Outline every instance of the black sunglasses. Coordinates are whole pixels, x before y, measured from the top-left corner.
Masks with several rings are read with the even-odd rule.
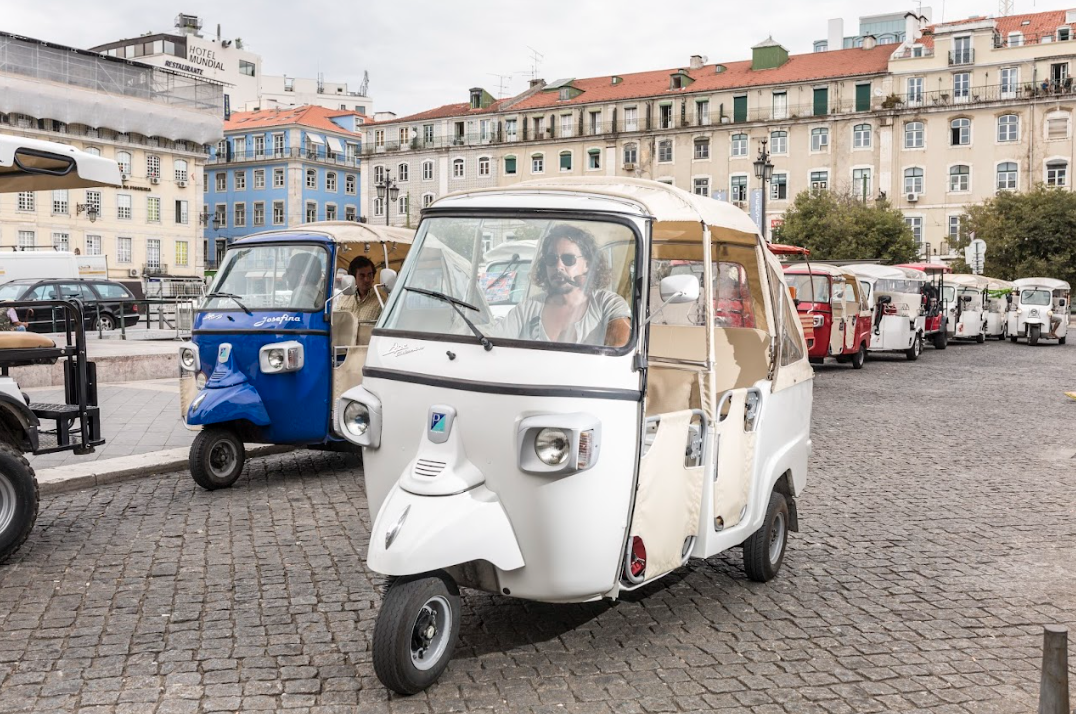
[[[558,261],[562,263],[567,267],[573,267],[577,261],[583,258],[583,255],[569,253],[561,254],[560,255],[554,254],[545,255],[544,262],[548,267],[557,267]]]

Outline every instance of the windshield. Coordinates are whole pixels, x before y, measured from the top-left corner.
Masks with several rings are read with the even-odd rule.
[[[805,302],[820,302],[829,303],[831,298],[830,283],[829,278],[824,276],[813,276],[806,274],[785,273],[788,284],[796,289],[796,296],[798,300]]]
[[[1046,306],[1052,304],[1051,295],[1050,291],[1046,290],[1022,290],[1020,294],[1020,304]]]
[[[528,219],[436,217],[423,220],[406,269],[384,314],[379,328],[478,339],[446,298],[452,298],[478,330],[500,346],[505,340],[548,343],[564,346],[623,347],[629,344],[634,324],[632,286],[635,271],[636,243],[634,230],[620,223],[540,218]],[[513,240],[532,241],[537,247],[526,253],[501,246]],[[496,250],[496,262],[487,262],[485,255]]]
[[[27,286],[23,284],[9,284],[0,286],[0,300],[17,300],[26,289]]]
[[[322,309],[326,298],[326,283],[328,251],[320,245],[277,245],[263,244],[248,247],[234,246],[227,251],[224,261],[204,302],[203,309],[228,310],[241,309],[232,298],[222,294],[234,295],[247,308],[254,310],[285,310],[308,311]]]
[[[950,303],[954,302],[955,298],[955,287],[947,285],[942,288],[942,298],[945,303]]]

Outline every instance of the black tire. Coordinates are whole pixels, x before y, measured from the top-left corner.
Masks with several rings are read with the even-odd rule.
[[[943,326],[941,330],[933,335],[932,339],[932,343],[935,349],[940,350],[946,350],[948,343],[948,334],[943,323]]]
[[[458,639],[461,613],[459,591],[453,580],[442,571],[394,580],[387,589],[376,621],[373,639],[373,664],[378,678],[385,687],[400,694],[413,695],[431,686],[441,675],[451,658]],[[427,628],[433,625],[433,635]],[[432,657],[427,661],[422,661],[425,656]],[[435,652],[428,653],[431,646]]]
[[[1041,326],[1036,324],[1028,325],[1028,344],[1033,346],[1038,344],[1041,334]]]
[[[0,443],[0,562],[2,562],[25,542],[33,527],[38,513],[39,501],[39,491],[35,473],[21,451],[7,444]]]
[[[1012,343],[1017,343],[1018,339],[1019,338],[1015,335],[1010,335],[1009,338]]]
[[[749,579],[758,582],[768,582],[776,576],[782,564],[787,547],[789,519],[789,510],[787,502],[783,494],[772,491],[765,518],[761,527],[744,542],[743,553],[745,571]]]
[[[984,333],[980,332],[976,337],[976,343],[981,344],[985,343],[986,339],[986,335]]]
[[[908,361],[916,361],[919,357],[922,351],[923,341],[922,334],[916,333],[911,347],[904,351]]]
[[[245,451],[243,443],[234,430],[226,427],[208,427],[199,432],[191,446],[189,457],[189,466],[192,478],[198,485],[207,490],[215,490],[232,486],[242,472],[245,459]]]
[[[866,343],[861,343],[858,351],[851,356],[851,363],[854,369],[861,369],[865,362],[867,354]]]
[[[93,321],[93,330],[110,331],[116,329],[117,319],[110,314],[106,313],[103,313]]]
[[[1066,342],[1067,336],[1063,336],[1058,339],[1058,344],[1063,346]]]

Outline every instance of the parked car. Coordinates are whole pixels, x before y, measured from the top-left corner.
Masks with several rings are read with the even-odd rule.
[[[83,300],[85,325],[87,330],[111,330],[120,326],[121,301],[133,301],[135,296],[124,286],[118,282],[105,280],[55,279],[21,279],[0,285],[0,300],[27,301],[51,301],[77,298]],[[21,307],[16,310],[21,321],[28,323],[28,331],[47,333],[64,331],[64,318],[61,310],[50,307],[39,309]],[[133,302],[128,302],[122,306],[123,318],[127,328],[137,324],[139,318],[138,305]]]

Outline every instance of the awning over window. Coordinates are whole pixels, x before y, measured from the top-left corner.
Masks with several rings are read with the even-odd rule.
[[[339,153],[344,153],[344,149],[342,141],[338,138],[331,136],[327,136],[327,140],[329,148],[333,151]]]
[[[325,145],[325,140],[321,136],[309,133],[306,133],[306,139],[310,142],[321,145]]]

